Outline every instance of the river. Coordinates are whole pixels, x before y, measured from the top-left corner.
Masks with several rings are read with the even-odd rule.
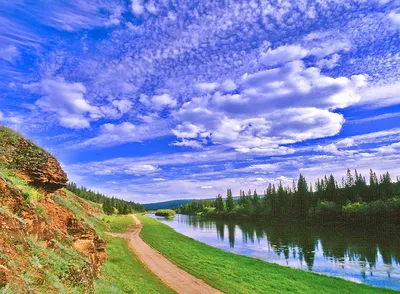
[[[197,216],[191,216],[178,214],[172,219],[167,219],[150,214],[148,215],[166,224],[178,232],[208,245],[238,254],[261,259],[269,262],[347,279],[355,282],[364,283],[376,286],[400,290],[400,234],[379,229],[371,229],[360,231],[359,229],[323,227],[309,227],[302,225],[276,224],[269,224],[257,225],[245,223],[204,220]]]

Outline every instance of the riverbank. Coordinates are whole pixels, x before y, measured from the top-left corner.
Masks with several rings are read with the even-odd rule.
[[[210,285],[225,293],[261,293],[265,292],[280,293],[318,293],[322,291],[326,293],[397,293],[394,291],[358,284],[337,278],[320,275],[265,262],[260,260],[233,254],[207,245],[180,234],[169,227],[150,217],[138,216],[144,225],[140,236],[150,245],[186,271],[203,280]]]
[[[139,259],[130,249],[126,239],[107,236],[107,249],[108,257],[101,269],[98,279],[95,280],[95,293],[99,294],[118,293],[177,293],[169,288],[142,263]],[[120,233],[127,231],[128,227],[133,225],[133,220],[130,215],[122,216],[113,215],[105,217],[104,221],[109,227],[109,232]]]

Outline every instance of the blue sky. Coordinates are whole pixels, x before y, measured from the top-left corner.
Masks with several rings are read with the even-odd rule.
[[[370,167],[381,173],[388,169],[394,179],[400,172],[400,2],[387,0],[205,1],[86,0],[50,1],[0,0],[0,122],[21,132],[57,156],[73,181],[108,194],[145,203],[180,198],[209,198],[230,188],[238,195],[239,189],[257,189],[262,192],[269,183],[288,182],[302,172],[310,182],[322,175],[332,173],[341,178],[347,168],[356,168],[366,176]]]

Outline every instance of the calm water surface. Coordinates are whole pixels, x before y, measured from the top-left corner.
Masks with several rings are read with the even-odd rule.
[[[309,228],[309,227],[278,224],[274,224],[258,226],[251,224],[204,220],[196,216],[190,216],[177,214],[174,219],[165,219],[151,215],[180,233],[207,244],[234,253],[257,258],[270,262],[339,277],[357,282],[369,284],[380,287],[392,288],[400,291],[400,234],[381,230],[360,231],[355,229]]]

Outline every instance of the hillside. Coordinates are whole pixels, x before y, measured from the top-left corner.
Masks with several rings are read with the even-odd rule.
[[[193,201],[208,200],[215,200],[215,198],[208,198],[206,199],[182,199],[172,200],[161,202],[152,203],[144,204],[143,205],[146,210],[150,210],[165,209],[177,208],[182,205],[189,203]],[[234,197],[234,201],[238,202],[239,197],[237,196],[238,197]]]
[[[176,208],[180,206],[190,202],[195,201],[195,199],[185,200],[187,199],[181,199],[177,200],[173,200],[161,202],[144,204],[143,205],[146,210],[168,209],[170,209],[174,207]]]
[[[106,258],[106,241],[94,230],[105,226],[101,219],[102,211],[100,206],[81,199],[64,189],[68,181],[67,176],[56,159],[51,155],[28,140],[7,128],[0,126],[0,286],[1,291],[5,293],[90,293],[94,292],[94,280]]]

